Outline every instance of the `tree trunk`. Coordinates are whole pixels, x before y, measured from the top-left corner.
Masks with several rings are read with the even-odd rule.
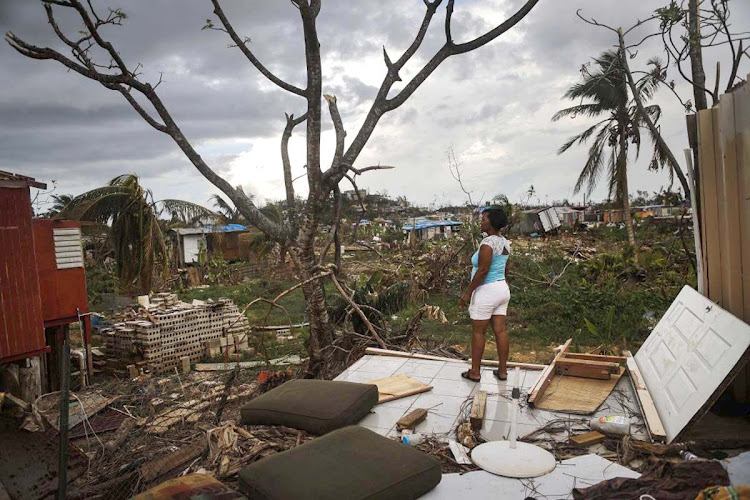
[[[331,345],[333,338],[332,328],[329,322],[325,292],[321,280],[315,280],[301,287],[306,301],[310,324],[309,359],[308,371],[313,377],[323,374],[330,353],[323,351]],[[316,267],[318,263],[315,253],[314,242],[318,224],[318,216],[321,211],[319,207],[321,201],[310,198],[305,213],[298,235],[296,246],[290,249],[290,253],[297,264],[301,281],[307,280],[313,277],[317,272]]]
[[[621,126],[620,139],[620,146],[617,159],[620,178],[620,194],[622,201],[623,220],[625,224],[628,235],[628,239],[634,250],[636,258],[638,260],[638,250],[636,243],[633,220],[630,211],[629,191],[628,187],[627,168],[627,139],[624,127]]]
[[[671,150],[664,140],[653,121],[646,111],[628,64],[627,57],[622,29],[618,29],[618,37],[620,52],[620,56],[624,70],[626,74],[627,83],[630,89],[638,111],[641,117],[646,124],[653,137],[657,142],[659,147],[666,152],[670,166],[677,177],[683,188],[685,198],[690,200],[691,187],[679,164]]]
[[[700,41],[700,25],[699,0],[689,0],[688,10],[689,26],[688,34],[689,40],[689,51],[691,66],[695,107],[696,111],[707,109],[706,84],[706,75],[703,67],[702,54],[702,49]]]

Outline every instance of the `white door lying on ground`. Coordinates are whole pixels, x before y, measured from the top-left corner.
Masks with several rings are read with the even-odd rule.
[[[750,344],[750,326],[724,310],[690,287],[685,286],[666,312],[636,355],[635,360],[651,395],[667,435],[667,442],[672,442],[712,395],[741,358]]]

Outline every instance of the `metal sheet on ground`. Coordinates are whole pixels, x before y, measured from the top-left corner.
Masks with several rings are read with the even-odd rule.
[[[563,411],[575,414],[593,414],[607,398],[617,384],[625,371],[621,366],[618,374],[611,375],[609,379],[602,380],[568,376],[564,375],[555,375],[540,399],[534,403],[535,408],[553,411]]]
[[[4,486],[11,498],[36,499],[46,498],[56,491],[59,453],[59,434],[55,431],[48,431],[32,433],[21,431],[0,431],[0,441],[2,449],[0,453],[0,481]],[[89,461],[80,449],[69,444],[68,453],[68,483],[84,474]]]
[[[668,444],[676,439],[689,423],[693,423],[708,410],[710,404],[727,384],[727,379],[750,346],[750,327],[686,285],[681,291],[635,356],[635,360],[651,395],[666,432]]]

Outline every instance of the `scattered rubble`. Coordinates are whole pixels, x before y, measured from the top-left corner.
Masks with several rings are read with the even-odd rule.
[[[249,324],[247,319],[230,299],[195,301],[192,305],[179,301],[176,295],[168,293],[160,293],[149,299],[147,306],[126,316],[124,320],[101,332],[104,337],[106,360],[98,366],[117,375],[131,377],[144,369],[156,374],[168,373],[183,366],[184,358],[189,358],[189,363],[199,362],[203,357],[217,357],[224,354],[242,353],[250,349],[248,344]],[[124,370],[130,364],[136,371],[128,373]]]

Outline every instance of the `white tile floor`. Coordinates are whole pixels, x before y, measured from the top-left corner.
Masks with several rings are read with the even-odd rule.
[[[366,355],[338,376],[336,380],[361,383],[398,374],[406,374],[434,388],[428,392],[396,400],[375,406],[370,414],[358,424],[385,436],[394,437],[399,435],[394,426],[403,415],[416,408],[432,408],[425,421],[417,426],[416,431],[448,437],[455,429],[462,407],[470,409],[470,400],[476,390],[488,390],[487,409],[481,434],[488,440],[507,439],[511,412],[510,395],[513,383],[513,370],[508,381],[499,381],[492,373],[493,368],[483,368],[480,382],[476,383],[461,378],[461,373],[469,368],[469,363],[460,363]],[[585,421],[590,417],[538,410],[528,407],[522,407],[518,416],[518,435],[522,436],[539,428],[551,419],[568,418],[574,423]],[[623,378],[595,416],[628,413],[621,403],[624,395],[631,395],[630,400],[635,401],[628,380]],[[527,393],[540,375],[541,371],[521,370],[522,393]],[[633,417],[634,430],[642,429],[642,420]]]

